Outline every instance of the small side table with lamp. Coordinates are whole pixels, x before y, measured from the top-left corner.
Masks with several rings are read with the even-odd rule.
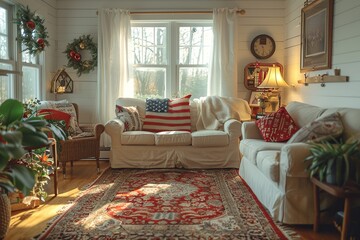
[[[256,88],[268,88],[272,89],[268,93],[268,101],[270,104],[272,108],[272,112],[274,112],[277,110],[277,106],[281,107],[281,95],[279,89],[279,88],[283,87],[287,87],[289,86],[285,81],[282,76],[280,69],[280,67],[273,65],[274,66],[268,68],[268,71],[266,76],[262,83]]]

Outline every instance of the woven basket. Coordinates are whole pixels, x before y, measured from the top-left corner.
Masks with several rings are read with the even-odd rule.
[[[11,210],[10,200],[6,194],[0,194],[0,239],[4,239],[6,235],[10,224]]]

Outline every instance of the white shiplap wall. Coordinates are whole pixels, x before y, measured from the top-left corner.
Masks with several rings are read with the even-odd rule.
[[[82,35],[91,34],[97,42],[97,32],[98,32],[96,11],[100,8],[120,8],[132,10],[149,11],[174,10],[211,10],[212,8],[229,7],[236,7],[246,9],[246,15],[239,15],[239,30],[238,69],[238,77],[239,83],[238,96],[247,99],[250,97],[250,92],[244,88],[243,81],[243,69],[245,65],[256,60],[251,54],[249,48],[251,40],[257,35],[265,33],[273,36],[276,42],[277,50],[273,57],[265,62],[284,62],[284,55],[283,46],[284,39],[283,28],[284,24],[283,20],[285,7],[285,0],[186,0],[158,0],[154,1],[144,0],[105,0],[101,1],[95,0],[56,0],[57,17],[56,34],[57,35],[56,54],[53,55],[57,62],[57,68],[66,64],[66,57],[63,52],[67,44]],[[58,95],[58,99],[66,98],[70,101],[77,102],[80,106],[80,123],[91,123],[96,121],[97,81],[97,70],[88,74],[84,74],[79,78],[74,70],[68,68],[67,71],[74,81],[74,94]],[[186,17],[195,18],[204,18],[211,19],[211,15],[205,16],[192,15],[187,14]],[[147,16],[133,16],[139,18],[143,19]],[[56,67],[52,71],[56,71]]]
[[[350,80],[348,83],[328,83],[325,87],[321,87],[320,84],[311,84],[306,87],[297,83],[297,81],[304,78],[300,70],[300,55],[301,33],[301,9],[303,6],[303,1],[295,0],[286,0],[285,21],[285,42],[284,46],[285,60],[285,79],[293,86],[286,90],[285,102],[296,100],[324,107],[349,107],[360,108],[360,76],[359,72],[360,66],[360,0],[335,0],[334,11],[333,44],[332,69],[327,70],[310,72],[310,76],[314,76],[327,73],[333,76],[334,72],[334,68],[341,68],[341,75],[349,76]]]

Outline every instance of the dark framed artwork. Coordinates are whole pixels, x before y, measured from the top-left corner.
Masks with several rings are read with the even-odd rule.
[[[301,51],[300,68],[302,72],[324,69],[331,69],[332,51],[333,20],[333,14],[334,0],[315,0],[310,4],[301,9]]]

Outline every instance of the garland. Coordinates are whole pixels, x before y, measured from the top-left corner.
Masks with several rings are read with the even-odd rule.
[[[68,61],[67,67],[71,67],[77,70],[77,75],[80,77],[82,73],[88,73],[93,70],[97,65],[97,46],[93,41],[93,40],[90,35],[85,36],[85,34],[77,39],[74,39],[73,42],[68,44],[65,51]],[[82,60],[82,57],[80,51],[82,50],[89,50],[91,54],[92,59],[90,60]]]
[[[25,7],[19,3],[18,8],[16,15],[18,16],[15,22],[19,27],[20,29],[17,39],[25,48],[21,51],[29,51],[30,55],[35,55],[39,54],[44,50],[45,46],[49,46],[48,38],[48,34],[45,26],[44,25],[44,19],[42,19],[38,16],[35,15],[35,12],[31,12],[28,6]]]

